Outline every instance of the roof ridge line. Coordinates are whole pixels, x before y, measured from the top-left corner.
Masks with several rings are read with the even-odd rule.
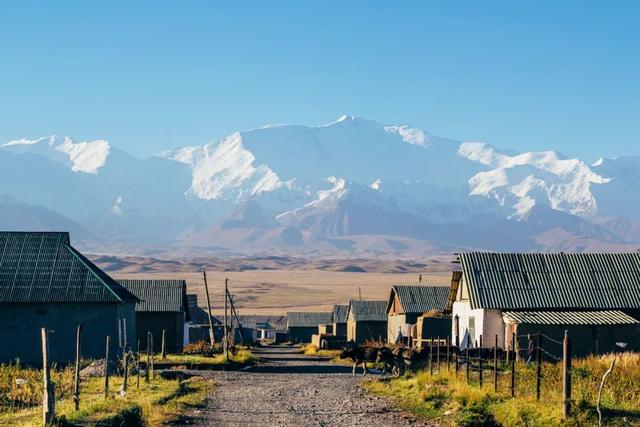
[[[111,286],[108,285],[100,275],[95,272],[91,265],[87,264],[83,256],[74,248],[69,244],[63,243],[63,246],[70,250],[71,254],[78,260],[93,274],[95,278],[113,294],[119,302],[125,301],[113,290]]]

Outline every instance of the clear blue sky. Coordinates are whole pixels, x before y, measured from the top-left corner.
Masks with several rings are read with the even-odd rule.
[[[82,139],[103,138],[141,158],[167,148],[210,141],[233,132],[272,123],[324,124],[347,112],[389,123],[409,123],[441,136],[467,140],[482,140],[506,149],[554,149],[591,161],[601,155],[640,154],[640,2],[634,1],[443,1],[437,2],[311,1],[157,2],[32,2],[26,1],[4,2],[0,5],[0,140],[56,134]]]

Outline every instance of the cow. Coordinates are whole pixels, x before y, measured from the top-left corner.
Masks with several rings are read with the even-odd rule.
[[[397,377],[399,373],[397,366],[396,359],[397,356],[392,349],[385,347],[380,347],[378,350],[376,360],[377,363],[382,364],[383,369],[380,375],[384,375],[387,373],[387,369],[389,369],[390,373]]]
[[[355,348],[344,348],[343,351],[338,355],[342,359],[351,359],[354,363],[352,373],[355,377],[356,369],[359,364],[362,364],[363,368],[363,376],[366,376],[368,372],[366,363],[368,362],[372,363],[376,361],[379,348],[374,347],[359,347]]]

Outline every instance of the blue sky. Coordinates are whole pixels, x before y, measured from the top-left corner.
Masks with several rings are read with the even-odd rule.
[[[555,149],[591,161],[600,156],[640,154],[640,1],[581,1],[453,1],[431,2],[326,1],[146,2],[3,2],[0,6],[0,140],[56,134],[82,139],[103,138],[142,158],[164,149],[207,142],[233,132],[272,123],[324,124],[347,112],[388,123],[408,123],[444,137],[486,141],[504,149],[523,150]]]

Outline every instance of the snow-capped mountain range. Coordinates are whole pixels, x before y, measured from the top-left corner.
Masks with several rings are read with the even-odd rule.
[[[184,248],[239,254],[285,254],[418,255],[467,248],[506,250],[631,250],[640,244],[640,157],[603,158],[591,165],[553,151],[511,153],[481,142],[462,142],[438,137],[406,125],[385,125],[359,117],[345,116],[324,126],[274,125],[237,133],[204,145],[190,145],[140,161],[103,140],[80,141],[54,136],[37,139],[19,139],[0,144],[0,225],[19,229],[73,227],[84,241]]]

